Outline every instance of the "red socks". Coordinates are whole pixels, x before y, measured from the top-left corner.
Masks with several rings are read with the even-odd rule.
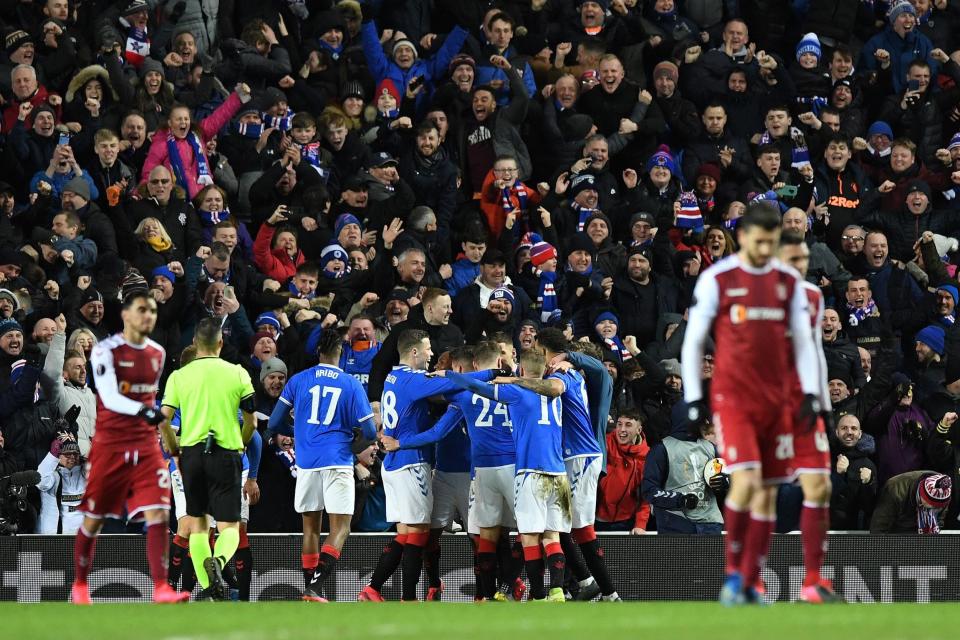
[[[155,523],[147,523],[146,530],[146,548],[151,577],[155,586],[165,584],[167,580],[168,559],[167,555],[169,547],[167,522],[157,522]]]
[[[740,573],[741,558],[748,525],[750,520],[749,508],[740,509],[726,502],[724,513],[724,520],[727,533],[725,546],[726,552],[726,574]]]
[[[749,521],[744,543],[740,566],[740,572],[743,578],[743,583],[746,588],[755,585],[765,564],[770,541],[775,525],[775,517],[768,517],[768,519],[759,519],[756,515],[750,514]]]
[[[81,526],[78,530],[76,535],[74,556],[75,566],[75,582],[80,583],[86,583],[89,572],[93,562],[96,543],[96,535],[91,535]]]
[[[801,514],[800,527],[804,558],[805,576],[803,584],[804,587],[818,584],[821,580],[820,571],[828,547],[827,532],[829,525],[829,507],[804,502]]]

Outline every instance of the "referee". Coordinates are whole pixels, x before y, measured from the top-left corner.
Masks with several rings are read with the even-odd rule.
[[[252,437],[256,424],[254,417],[254,390],[249,375],[243,367],[226,362],[219,357],[223,342],[220,321],[206,317],[198,323],[194,338],[197,355],[193,361],[171,374],[167,382],[161,409],[166,420],[160,429],[167,429],[176,409],[181,409],[180,451],[170,451],[171,455],[178,455],[186,500],[186,527],[189,532],[189,547],[198,580],[206,593],[215,599],[226,599],[227,591],[222,575],[222,570],[238,548],[241,507],[241,458],[245,443]],[[216,520],[219,533],[211,556],[207,527],[207,513]],[[242,434],[237,424],[238,407],[244,416]]]

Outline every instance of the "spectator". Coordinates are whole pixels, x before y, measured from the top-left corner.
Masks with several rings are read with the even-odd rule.
[[[58,534],[75,534],[82,523],[83,514],[79,511],[80,501],[86,487],[86,476],[84,461],[77,443],[69,433],[59,433],[50,445],[50,451],[41,463],[38,470],[41,475],[41,481],[37,486],[41,493],[41,510],[36,533],[45,535]]]
[[[872,458],[875,453],[875,442],[872,436],[862,432],[859,420],[852,414],[841,416],[836,425],[835,438],[832,443],[830,529],[849,530],[867,529],[873,512],[879,486],[877,468]]]
[[[642,418],[637,410],[627,410],[618,416],[615,429],[606,436],[607,460],[606,474],[599,482],[597,517],[597,529],[603,531],[628,531],[636,535],[642,534],[647,530],[651,506],[640,496],[645,462],[650,450],[644,438]]]
[[[948,476],[925,470],[918,470],[901,474],[889,479],[883,486],[871,522],[870,529],[871,533],[916,533],[922,535],[939,534],[944,521],[944,516],[952,498],[952,482]]]

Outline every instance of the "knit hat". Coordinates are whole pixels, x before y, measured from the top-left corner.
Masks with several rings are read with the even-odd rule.
[[[120,282],[121,292],[121,300],[125,300],[129,296],[133,294],[141,294],[149,292],[149,285],[146,280],[139,272],[134,269],[130,269],[123,277]]]
[[[20,306],[19,300],[15,294],[10,290],[3,287],[0,291],[0,299],[5,298],[11,301],[14,311],[19,310]]]
[[[681,376],[681,367],[679,361],[675,358],[671,358],[669,359],[661,360],[659,364],[664,370],[667,375]]]
[[[828,368],[827,377],[828,381],[838,380],[844,383],[849,390],[853,391],[853,381],[849,372],[838,368]]]
[[[365,100],[365,93],[363,87],[359,81],[355,80],[350,80],[344,84],[343,90],[341,94],[341,100],[351,97],[356,97]]]
[[[268,338],[276,343],[274,336],[270,332],[264,331],[258,331],[250,338],[249,343],[249,348],[252,353],[256,345],[260,340],[264,338]]]
[[[264,325],[272,326],[276,331],[278,336],[282,334],[282,327],[277,317],[271,312],[266,312],[261,314],[256,318],[253,327],[257,328]]]
[[[905,195],[908,196],[915,192],[923,192],[929,200],[931,196],[931,189],[925,180],[915,179],[908,183]]]
[[[265,89],[261,98],[263,106],[266,108],[272,107],[280,103],[289,103],[286,93],[284,91],[277,87],[270,86]]]
[[[584,3],[588,1],[593,2],[599,5],[605,13],[609,10],[609,0],[576,0],[576,8],[579,10]]]
[[[678,229],[691,229],[696,232],[702,231],[704,227],[703,217],[696,196],[693,192],[681,192],[680,197],[680,208],[677,214],[676,225]]]
[[[354,215],[350,213],[344,213],[337,217],[335,222],[334,237],[339,237],[339,235],[345,226],[352,224],[357,225],[362,233],[364,229],[362,222]]]
[[[530,250],[536,244],[543,242],[542,236],[535,232],[529,231],[520,238],[516,251],[526,249]]]
[[[956,147],[960,146],[960,132],[954,134],[951,138],[949,143],[947,147],[948,150],[951,150]]]
[[[635,213],[631,216],[630,221],[630,229],[638,222],[645,222],[651,225],[651,227],[656,227],[656,220],[654,215],[648,212],[643,211]]]
[[[584,232],[578,232],[572,236],[568,244],[568,255],[576,251],[584,251],[592,255],[597,251],[592,240]]]
[[[341,31],[341,33],[346,32],[347,28],[341,11],[328,10],[320,12],[315,15],[313,24],[314,30],[317,36],[321,36],[326,33],[335,29]]]
[[[533,265],[538,268],[547,262],[548,260],[557,258],[557,250],[550,244],[542,241],[533,245],[530,251],[530,260]]]
[[[937,292],[942,291],[946,292],[952,296],[954,302],[955,308],[960,300],[960,291],[958,291],[958,288],[952,285],[942,285],[937,288]]]
[[[411,40],[407,39],[402,39],[395,42],[391,50],[391,57],[396,56],[397,50],[403,46],[407,46],[411,48],[415,59],[419,57],[418,51],[415,45]]]
[[[901,14],[905,13],[909,13],[916,16],[916,10],[912,4],[907,0],[895,0],[891,5],[887,13],[887,17],[890,24],[892,25]]]
[[[0,266],[9,265],[15,265],[20,266],[22,263],[25,256],[20,252],[13,249],[0,249]]]
[[[176,275],[172,271],[167,265],[162,265],[153,269],[151,273],[151,277],[155,278],[159,276],[168,279],[172,283],[176,283]]]
[[[139,77],[142,81],[148,73],[155,72],[163,76],[164,72],[163,67],[161,62],[147,56],[142,62],[139,71]]]
[[[593,120],[589,115],[577,113],[569,116],[563,119],[560,125],[560,129],[564,140],[573,141],[583,140],[590,132],[594,124]]]
[[[799,62],[800,57],[805,53],[812,53],[818,60],[821,58],[822,54],[821,44],[818,37],[815,33],[811,32],[804,35],[798,44],[795,52],[796,58]]]
[[[703,163],[696,170],[695,178],[699,178],[701,176],[707,176],[712,178],[715,182],[720,183],[721,181],[721,172],[719,167],[713,163]]]
[[[120,16],[126,17],[131,16],[142,11],[149,11],[149,6],[146,0],[131,0],[123,10]]]
[[[932,509],[944,509],[949,505],[952,492],[952,482],[949,476],[942,474],[932,474],[921,480],[919,487],[919,497],[925,507]]]
[[[666,76],[675,83],[677,83],[679,78],[679,71],[677,65],[669,61],[663,61],[654,66],[653,75],[654,80],[662,76]]]
[[[494,290],[491,294],[490,299],[493,300],[504,300],[513,305],[515,304],[515,298],[513,292],[508,288],[501,286]]]
[[[93,302],[103,302],[103,297],[99,291],[92,287],[88,287],[83,293],[79,302],[78,308],[81,308],[87,304]]]
[[[83,177],[77,176],[68,181],[62,188],[62,192],[72,192],[87,201],[91,201],[91,195],[88,183]]]
[[[392,79],[388,78],[385,78],[377,85],[375,94],[378,100],[379,96],[385,93],[393,96],[397,104],[399,105],[401,101],[401,95],[396,85]]]
[[[455,70],[462,65],[466,65],[472,68],[476,72],[476,62],[471,56],[462,53],[455,56],[448,65],[448,72],[452,75]]]
[[[285,363],[280,359],[276,357],[272,357],[263,362],[260,369],[259,377],[261,384],[265,381],[266,377],[274,373],[280,373],[287,375],[288,372]]]
[[[884,135],[892,140],[894,136],[892,129],[889,124],[883,121],[877,121],[869,126],[867,134],[868,139],[875,135]],[[959,140],[957,144],[960,144]]]
[[[647,262],[652,264],[652,251],[649,246],[635,245],[629,248],[627,255],[628,261],[633,255],[638,255],[644,258]]]
[[[17,29],[6,35],[4,42],[6,53],[9,55],[25,44],[33,42],[33,38],[26,31]]]
[[[661,145],[658,149],[647,161],[644,169],[647,174],[655,167],[658,166],[667,168],[672,174],[677,175],[675,163],[669,148],[665,145]]]
[[[319,263],[321,268],[322,269],[326,270],[327,265],[334,260],[339,260],[348,265],[348,255],[345,249],[341,245],[333,243],[326,246],[321,252]]]
[[[604,311],[597,315],[593,322],[594,326],[605,320],[611,321],[619,327],[620,323],[619,318],[611,311]]]
[[[588,190],[597,191],[596,178],[593,174],[587,173],[581,173],[572,179],[569,191],[569,196],[570,200],[574,200],[581,192]]]
[[[940,356],[944,356],[945,344],[945,332],[943,328],[935,325],[930,325],[920,330],[916,335],[915,340],[926,345]]]
[[[14,331],[19,331],[23,333],[22,327],[17,321],[12,318],[8,318],[0,321],[0,339],[7,333]]]

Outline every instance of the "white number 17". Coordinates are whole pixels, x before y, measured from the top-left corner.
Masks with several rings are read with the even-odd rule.
[[[311,413],[310,418],[306,421],[310,424],[318,424],[329,425],[333,420],[342,390],[337,387],[331,387],[316,385],[308,389],[312,397],[311,408]],[[327,405],[326,412],[322,422],[318,420],[321,397],[329,397],[333,398]]]

